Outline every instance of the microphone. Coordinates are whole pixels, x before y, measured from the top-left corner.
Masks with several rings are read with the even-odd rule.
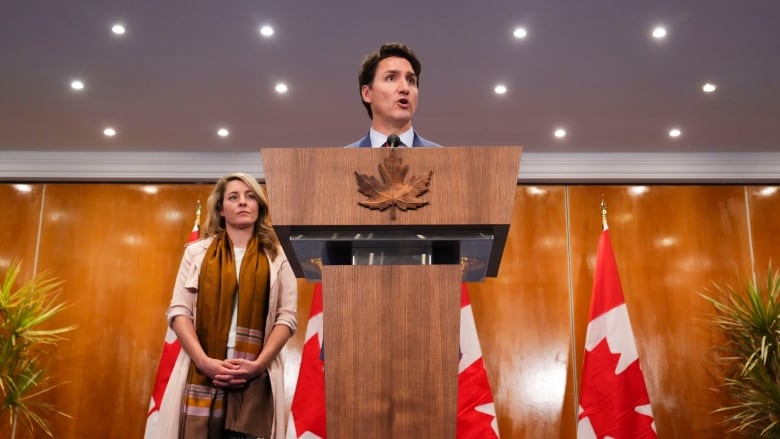
[[[393,133],[387,137],[386,144],[387,146],[392,147],[397,147],[401,145],[402,143],[400,137],[396,134]]]

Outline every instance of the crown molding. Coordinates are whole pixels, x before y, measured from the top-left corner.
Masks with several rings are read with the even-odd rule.
[[[524,184],[580,183],[584,184],[609,183],[780,183],[780,153],[523,153],[517,182]],[[212,182],[228,172],[245,172],[261,179],[265,178],[260,152],[238,152],[180,153],[176,152],[0,151],[0,182],[61,182],[86,181],[125,182]]]
[[[42,181],[49,182],[72,181],[90,181],[125,182],[139,181],[150,182],[188,182],[215,181],[229,172],[244,172],[259,178],[263,175],[262,158],[259,152],[224,153],[166,152],[104,152],[82,151],[65,152],[57,151],[0,151],[0,181]]]
[[[522,155],[518,181],[526,183],[635,183],[780,183],[780,153],[568,153],[528,153]]]

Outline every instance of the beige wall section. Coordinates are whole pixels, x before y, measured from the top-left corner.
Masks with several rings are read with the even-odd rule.
[[[763,275],[770,260],[780,261],[780,194],[759,186],[649,186],[640,192],[633,186],[519,186],[507,245],[498,278],[469,285],[474,314],[495,399],[502,438],[575,438],[578,383],[600,224],[599,204],[603,193],[608,203],[611,238],[655,414],[659,438],[723,437],[710,411],[718,405],[709,373],[712,347],[717,338],[702,319],[709,310],[698,294],[712,281],[734,283],[751,272],[751,250],[758,272]],[[61,323],[75,323],[79,327],[52,357],[52,376],[70,382],[54,390],[47,399],[74,418],[53,418],[57,438],[105,437],[141,438],[164,331],[164,316],[182,249],[192,225],[196,200],[205,201],[211,184],[156,185],[157,193],[139,184],[34,184],[29,192],[21,192],[9,184],[0,184],[0,238],[0,264],[19,256],[30,274],[35,256],[40,212],[43,205],[38,269],[53,269],[65,282],[65,298],[74,305],[57,320]],[[300,326],[287,351],[288,376],[294,381],[306,329],[312,286],[300,280]],[[7,419],[1,419],[0,437],[7,436]]]

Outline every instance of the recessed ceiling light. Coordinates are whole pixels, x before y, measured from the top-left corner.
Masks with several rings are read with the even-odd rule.
[[[84,89],[85,85],[83,81],[78,79],[75,79],[71,81],[70,86],[73,90],[80,91]]]
[[[285,94],[288,90],[288,88],[286,84],[282,83],[277,83],[275,87],[275,91],[279,94]]]
[[[267,25],[264,25],[260,27],[259,32],[262,36],[266,37],[270,37],[274,34],[274,30],[271,26]]]
[[[229,135],[230,134],[228,129],[223,127],[217,130],[217,135],[224,138],[224,137],[228,137]]]
[[[502,95],[506,94],[507,92],[508,91],[506,86],[502,84],[499,84],[495,86],[494,89],[495,94]]]
[[[116,35],[121,35],[125,34],[126,30],[123,24],[119,23],[116,23],[112,25],[111,31]]]
[[[669,137],[673,138],[677,138],[681,136],[682,135],[682,131],[678,128],[671,128],[668,133]]]
[[[567,131],[563,128],[562,128],[558,127],[560,128],[556,128],[553,134],[556,138],[561,139],[566,137],[567,133]]]
[[[717,90],[717,86],[715,84],[711,83],[705,83],[704,85],[703,83],[702,90],[706,93],[712,93],[716,91]]]
[[[116,135],[116,131],[114,128],[110,127],[106,127],[103,131],[103,134],[108,137],[113,137]]]
[[[528,33],[526,29],[522,27],[516,27],[513,32],[513,36],[518,39],[522,39],[526,38]]]
[[[664,39],[667,35],[667,31],[665,27],[661,26],[656,26],[652,31],[652,37],[658,40]]]

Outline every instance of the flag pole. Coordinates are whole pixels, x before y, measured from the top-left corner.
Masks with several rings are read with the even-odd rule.
[[[603,231],[608,230],[607,217],[607,208],[604,195],[602,192],[601,207],[602,225],[602,229]]]
[[[196,206],[196,215],[194,223],[192,233],[191,231],[190,241],[196,240],[200,238],[200,233],[201,211],[201,202],[198,198]]]

